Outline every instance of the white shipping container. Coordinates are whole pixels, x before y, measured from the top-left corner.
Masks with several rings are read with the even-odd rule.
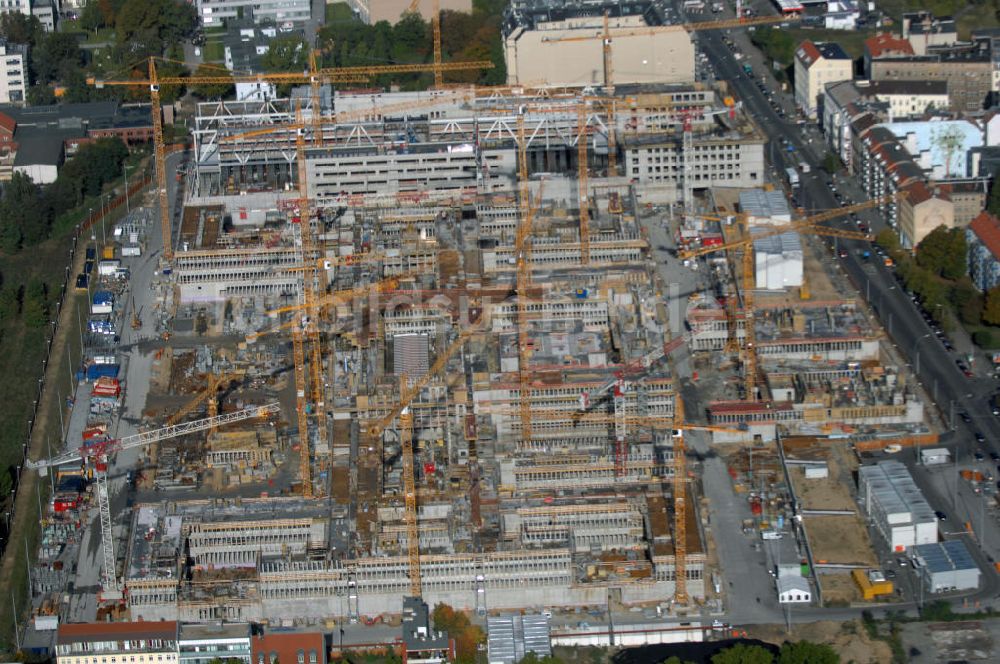
[[[94,364],[116,364],[117,362],[115,355],[95,355],[92,359]]]
[[[121,261],[116,259],[114,260],[103,260],[98,263],[98,274],[104,276],[112,276],[121,265]]]
[[[94,314],[109,314],[113,312],[113,305],[109,304],[92,304],[91,311]]]
[[[134,256],[137,257],[142,255],[141,247],[138,245],[124,245],[121,251],[121,255],[124,257]]]
[[[934,448],[921,450],[921,460],[924,465],[932,465],[948,463],[950,462],[950,451],[946,448]]]
[[[821,466],[806,466],[804,470],[806,479],[820,479],[827,478],[829,475],[828,467],[825,465]]]
[[[54,631],[58,629],[59,623],[59,619],[57,615],[50,615],[46,616],[35,616],[34,621],[34,626],[36,631]]]

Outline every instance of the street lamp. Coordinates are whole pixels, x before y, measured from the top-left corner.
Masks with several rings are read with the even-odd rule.
[[[128,176],[127,172],[128,164],[123,161],[123,166],[125,189],[125,196],[126,200],[127,214],[130,212],[130,207],[128,185]]]
[[[914,367],[915,373],[919,379],[920,365],[920,361],[919,346],[920,342],[928,338],[933,337],[929,332],[918,339],[914,344],[915,360]]]

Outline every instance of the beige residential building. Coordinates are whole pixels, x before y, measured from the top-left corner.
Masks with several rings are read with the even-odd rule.
[[[861,94],[889,104],[889,118],[896,120],[904,118],[921,116],[930,109],[947,109],[950,103],[947,83],[943,81],[901,80],[882,80],[884,81],[858,82],[858,88]]]
[[[59,626],[56,641],[56,664],[127,664],[178,664],[178,624],[174,621],[143,622],[63,624]]]
[[[580,86],[603,85],[605,76],[602,38],[595,38],[603,31],[603,19],[597,15],[555,21],[535,22],[530,17],[505,30],[504,48],[509,84],[547,84],[555,86]],[[642,15],[627,15],[611,19],[613,83],[618,84],[660,84],[692,82],[695,78],[695,50],[689,33],[681,27],[644,34],[626,34],[629,29],[647,27]],[[593,34],[593,39],[560,41]]]
[[[871,62],[871,81],[905,80],[910,81],[947,81],[950,110],[974,112],[981,110],[993,86],[993,66],[988,53],[970,49],[963,49],[944,54],[877,60]]]
[[[374,24],[380,21],[387,21],[392,24],[398,22],[403,14],[408,10],[411,4],[410,0],[349,0],[349,4],[362,20],[369,24]],[[448,10],[471,13],[472,9],[472,0],[438,0],[438,5],[442,11]],[[417,3],[415,9],[425,21],[431,21],[435,4],[432,0],[422,0]]]
[[[914,248],[932,231],[940,225],[950,229],[955,227],[955,213],[954,206],[948,195],[938,187],[932,188],[926,184],[918,181],[905,188],[908,195],[898,203],[898,228],[903,246]]]
[[[966,227],[983,211],[986,205],[988,190],[988,182],[984,179],[976,179],[967,181],[954,181],[940,184],[941,189],[949,196],[954,208],[954,225],[959,228]]]
[[[853,61],[837,43],[817,43],[807,40],[800,44],[795,53],[794,66],[795,103],[811,120],[816,118],[820,98],[828,84],[853,79]]]

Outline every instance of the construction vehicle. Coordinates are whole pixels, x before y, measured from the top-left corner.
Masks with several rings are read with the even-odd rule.
[[[279,403],[271,403],[263,406],[246,408],[232,413],[164,427],[156,430],[139,433],[119,439],[111,439],[83,446],[52,458],[39,461],[27,461],[27,468],[39,470],[44,475],[48,469],[71,463],[83,462],[93,467],[100,518],[101,538],[103,561],[101,587],[101,601],[116,602],[123,598],[123,586],[117,575],[115,548],[113,537],[110,498],[107,483],[107,471],[113,455],[125,450],[143,448],[151,444],[176,437],[258,417],[264,417],[280,411]]]
[[[135,299],[133,296],[132,301],[132,308],[133,314],[131,322],[131,327],[133,330],[137,330],[141,329],[142,325],[141,316],[141,307],[137,310],[135,306]]]

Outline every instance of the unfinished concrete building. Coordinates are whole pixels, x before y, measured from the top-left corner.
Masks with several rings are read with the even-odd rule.
[[[698,602],[706,596],[707,555],[695,488],[689,488],[682,546],[678,539],[674,485],[677,478],[676,381],[667,361],[673,340],[661,283],[628,184],[606,183],[586,197],[589,236],[583,237],[574,180],[538,176],[530,184],[533,202],[528,288],[517,281],[517,232],[525,211],[509,194],[518,123],[509,98],[476,99],[397,117],[368,108],[375,101],[339,94],[320,98],[339,112],[362,112],[359,121],[324,128],[324,139],[305,150],[312,219],[300,219],[294,137],[287,133],[241,142],[230,140],[242,131],[312,114],[307,99],[205,104],[198,122],[192,204],[185,213],[174,267],[183,314],[215,333],[244,339],[217,365],[202,361],[196,376],[259,365],[270,389],[298,402],[302,389],[288,370],[295,357],[286,330],[304,329],[302,248],[307,227],[316,245],[316,317],[323,336],[307,362],[314,392],[305,394],[308,424],[280,422],[271,430],[214,432],[190,447],[203,464],[173,486],[176,498],[136,509],[127,556],[128,603],[134,620],[313,620],[399,612],[399,597],[410,592],[410,531],[405,496],[412,470],[422,597],[468,610],[597,605],[612,597],[626,604],[660,604],[675,594],[682,551],[687,593]],[[672,133],[675,103],[706,109],[694,122],[709,133],[745,120],[739,108],[723,108],[716,90],[689,86],[642,96],[651,112],[614,115],[620,135]],[[566,170],[576,164],[579,115],[567,96],[553,95],[545,112],[524,113],[529,171]],[[588,164],[600,170],[608,158],[608,113],[597,103],[586,114]],[[181,497],[186,486],[220,475],[256,498],[192,500]],[[397,175],[353,173],[374,154],[393,162]],[[314,499],[296,479],[275,490],[265,480],[310,475]],[[452,192],[471,185],[479,195],[400,195],[410,189]],[[408,93],[401,98],[419,103],[439,93]],[[417,158],[436,164],[431,171],[412,165]],[[397,418],[405,402],[410,430]],[[448,174],[462,159],[462,175]],[[393,97],[377,95],[387,109]]]

